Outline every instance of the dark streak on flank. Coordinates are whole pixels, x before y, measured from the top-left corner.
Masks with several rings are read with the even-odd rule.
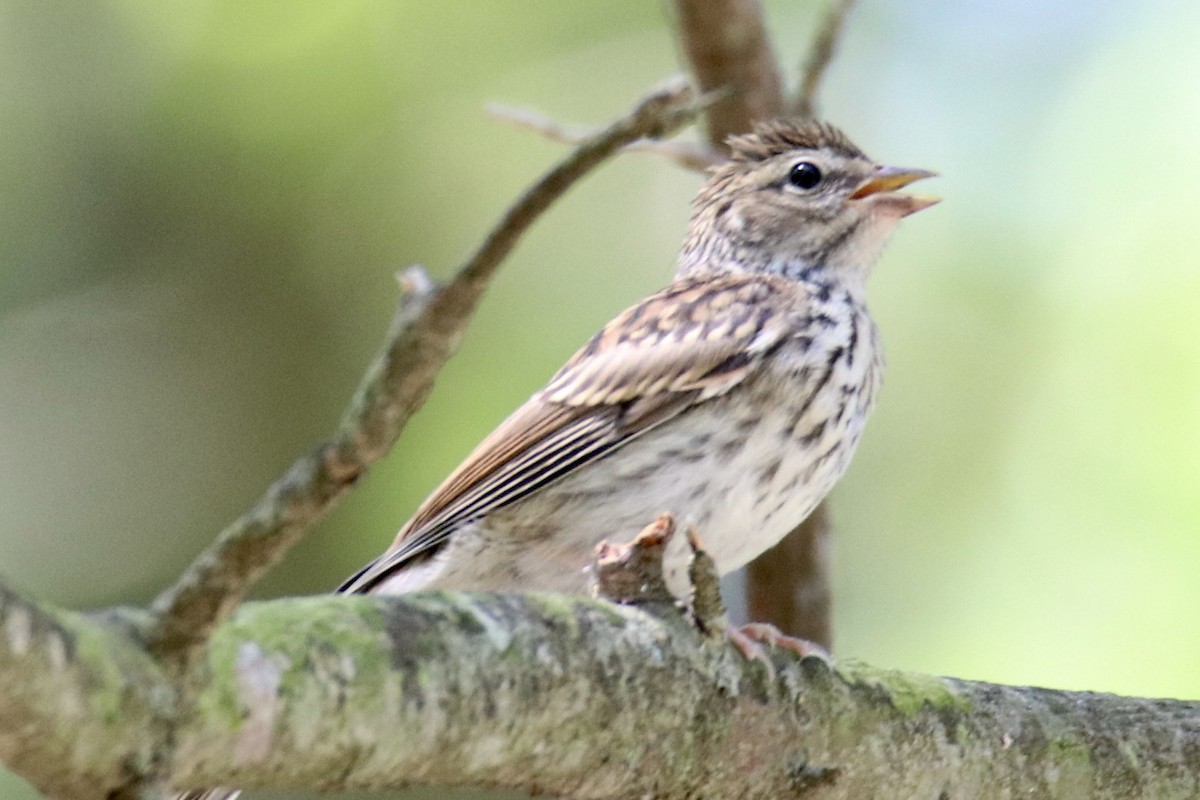
[[[850,320],[850,333],[847,348],[847,365],[852,367],[854,363],[854,359],[859,337],[859,320],[857,310],[847,295],[846,300],[851,309]]]
[[[804,447],[811,447],[817,443],[824,435],[826,431],[828,423],[828,419],[823,419],[806,432],[798,436],[797,440],[800,445]]]

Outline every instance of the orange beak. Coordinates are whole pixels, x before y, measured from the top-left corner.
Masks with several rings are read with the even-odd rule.
[[[894,193],[899,189],[903,188],[916,181],[927,178],[936,177],[937,173],[925,170],[882,166],[851,194],[849,198],[857,200],[881,194],[880,201],[893,208],[903,217],[929,207],[939,202],[940,198],[921,197]]]

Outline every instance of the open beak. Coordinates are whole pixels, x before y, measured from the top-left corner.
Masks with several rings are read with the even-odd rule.
[[[939,202],[940,198],[933,198],[899,194],[895,191],[901,189],[916,181],[927,178],[936,177],[937,173],[926,170],[881,166],[860,186],[849,197],[856,200],[879,195],[878,202],[886,205],[901,216],[906,216],[929,207]]]

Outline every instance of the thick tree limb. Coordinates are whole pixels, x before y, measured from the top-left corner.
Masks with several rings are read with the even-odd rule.
[[[701,634],[668,601],[637,609],[578,596],[434,593],[387,598],[326,596],[246,604],[213,632],[185,700],[139,645],[136,616],[80,616],[47,610],[0,588],[0,758],[56,799],[145,797],[154,789],[228,785],[258,788],[383,789],[417,785],[495,787],[578,798],[809,797],[821,800],[879,797],[907,800],[989,797],[1110,799],[1200,797],[1200,703],[1009,687],[893,672],[773,653],[774,677],[715,638]]]
[[[782,82],[771,46],[759,0],[673,0],[681,47],[699,87],[705,92],[728,90],[706,113],[708,139],[720,148],[729,134],[748,131],[753,121],[777,116],[784,110]]]
[[[820,659],[776,658],[776,679],[768,684],[762,665],[742,660],[731,648],[705,639],[668,607],[662,617],[581,597],[429,594],[395,599],[317,598],[248,605],[214,636],[209,652],[210,682],[200,690],[196,715],[177,730],[170,775],[180,785],[370,788],[409,786],[488,786],[579,798],[793,797],[832,798],[888,797],[894,800],[991,797],[1128,798],[1193,798],[1200,795],[1200,704],[999,686],[890,672],[845,663],[832,672]]]
[[[149,655],[130,641],[115,615],[106,626],[88,617],[38,605],[18,596],[0,583],[0,760],[51,797],[87,800],[98,797],[121,797],[120,791],[140,776],[160,770],[167,753],[165,746],[172,724],[178,723],[175,690]]]
[[[494,272],[537,217],[579,179],[631,141],[668,135],[692,119],[698,110],[692,90],[681,78],[647,96],[628,114],[587,139],[520,196],[447,286],[436,287],[418,269],[405,273],[406,291],[383,347],[369,369],[337,433],[296,461],[250,510],[224,530],[217,539],[153,605],[154,622],[147,634],[153,652],[181,661],[241,602],[247,590],[299,540],[393,444],[409,418],[423,403],[441,366],[457,349],[467,325]]]
[[[214,680],[200,691],[197,717],[179,731],[171,773],[177,787],[215,785],[378,789],[403,786],[488,786],[570,797],[755,797],[766,787],[776,797],[787,768],[783,756],[796,748],[780,736],[788,713],[771,714],[764,702],[769,695],[760,665],[746,666],[730,648],[706,645],[676,613],[661,621],[641,611],[580,597],[425,594],[398,599],[321,598],[246,606],[211,640],[209,667]],[[790,678],[803,681],[798,667]]]

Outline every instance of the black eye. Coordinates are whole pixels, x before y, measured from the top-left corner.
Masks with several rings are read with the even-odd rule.
[[[810,162],[799,162],[790,169],[788,176],[788,180],[792,185],[804,190],[808,190],[813,188],[821,181],[822,175],[818,167]]]

